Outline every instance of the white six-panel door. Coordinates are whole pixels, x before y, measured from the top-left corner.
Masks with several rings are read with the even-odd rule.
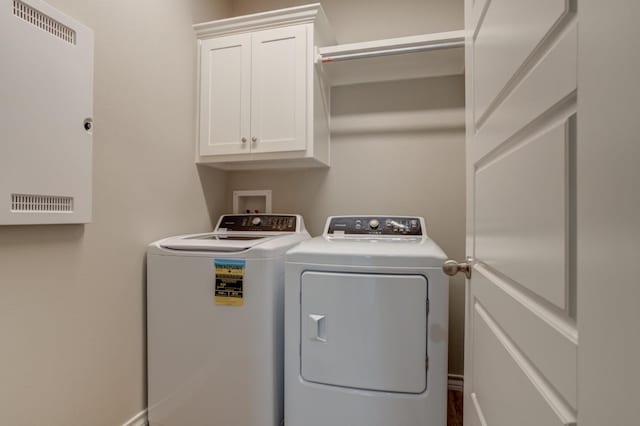
[[[467,253],[475,259],[472,279],[467,282],[465,369],[465,426],[529,426],[574,425],[577,417],[577,358],[578,342],[576,296],[575,167],[577,76],[577,18],[575,2],[555,0],[465,0],[467,120]]]

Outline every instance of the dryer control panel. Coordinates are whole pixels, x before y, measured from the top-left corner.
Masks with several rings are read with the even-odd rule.
[[[326,229],[326,234],[331,235],[377,235],[400,236],[423,236],[423,219],[419,217],[377,216],[338,216],[336,217],[330,217]]]
[[[226,215],[222,216],[215,231],[238,232],[297,232],[297,216],[293,215],[252,214],[240,214],[238,215]]]

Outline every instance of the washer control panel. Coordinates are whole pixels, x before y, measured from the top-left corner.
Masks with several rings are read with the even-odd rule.
[[[422,222],[421,218],[417,217],[374,216],[343,216],[339,217],[330,217],[326,233],[329,235],[378,235],[401,236],[410,236],[414,237],[423,235]]]
[[[238,232],[296,232],[297,228],[297,217],[294,215],[281,215],[259,214],[242,214],[238,215],[226,215],[221,218],[216,229],[217,231]]]

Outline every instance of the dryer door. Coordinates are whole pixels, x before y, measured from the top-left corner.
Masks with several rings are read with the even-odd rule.
[[[371,390],[421,394],[426,388],[427,284],[426,277],[419,275],[389,275],[315,272],[306,272],[302,275],[301,292],[301,373],[304,380],[324,384]]]

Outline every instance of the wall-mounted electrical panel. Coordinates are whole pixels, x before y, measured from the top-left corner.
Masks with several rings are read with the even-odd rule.
[[[92,30],[72,19],[40,0],[1,0],[0,5],[0,112],[0,225],[72,223],[87,223],[91,221],[92,211],[93,57],[94,39]]]

